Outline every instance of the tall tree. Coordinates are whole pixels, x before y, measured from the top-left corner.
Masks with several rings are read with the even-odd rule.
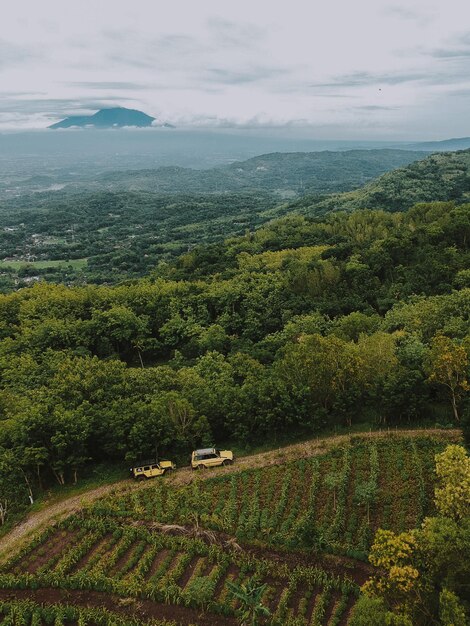
[[[446,388],[451,404],[454,417],[456,422],[460,422],[459,407],[459,403],[462,397],[470,388],[467,376],[469,363],[467,352],[463,346],[459,345],[453,340],[443,335],[439,334],[432,339],[430,351],[425,363],[425,367],[429,383],[435,383]]]

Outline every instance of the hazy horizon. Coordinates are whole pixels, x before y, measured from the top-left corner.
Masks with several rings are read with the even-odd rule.
[[[93,132],[110,133],[125,133],[134,132],[144,134],[154,134],[163,133],[175,135],[185,133],[200,135],[204,134],[245,138],[268,138],[296,142],[302,141],[307,143],[316,142],[327,144],[331,142],[357,145],[361,143],[368,144],[403,145],[424,142],[436,142],[470,137],[470,128],[466,134],[464,128],[460,134],[448,135],[437,133],[424,135],[414,134],[399,134],[393,137],[381,136],[366,136],[361,132],[352,133],[341,135],[328,134],[327,128],[320,131],[311,126],[299,126],[287,124],[271,126],[265,125],[252,126],[248,125],[226,126],[221,125],[215,126],[181,125],[170,128],[163,128],[156,126],[151,126],[144,128],[133,127],[88,129],[75,127],[50,130],[48,127],[16,128],[0,128],[0,136],[30,135],[47,136],[55,134],[76,134]],[[63,119],[69,116],[64,115]]]

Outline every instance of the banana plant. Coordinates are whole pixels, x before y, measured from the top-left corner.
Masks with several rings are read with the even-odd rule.
[[[232,594],[240,602],[240,626],[258,626],[262,617],[269,617],[270,613],[269,609],[263,605],[262,601],[268,584],[261,584],[254,578],[250,578],[245,583],[237,584],[227,581],[227,585]]]

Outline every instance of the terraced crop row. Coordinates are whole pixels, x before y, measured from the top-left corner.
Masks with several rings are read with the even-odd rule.
[[[123,626],[141,626],[142,622],[127,615],[123,617],[116,613],[108,611],[102,608],[87,608],[70,605],[44,605],[34,602],[13,600],[15,601],[0,601],[0,623],[4,626]],[[174,622],[160,621],[152,621],[152,626],[174,626]]]
[[[241,583],[253,578],[266,586],[264,602],[271,610],[270,623],[277,626],[294,623],[298,625],[331,626],[339,624],[355,601],[358,587],[351,581],[328,574],[321,569],[266,560],[240,550],[231,550],[196,539],[172,536],[151,531],[146,528],[121,526],[110,520],[74,517],[60,524],[53,532],[49,531],[14,556],[0,571],[0,589],[14,589],[55,588],[104,592],[125,598],[134,597],[157,602],[201,609],[226,618],[235,616],[238,605],[227,584],[228,580]]]
[[[323,456],[236,474],[219,476],[199,481],[196,473],[192,485],[176,489],[164,480],[154,482],[148,488],[120,498],[108,498],[95,505],[92,512],[94,516],[134,519],[189,525],[199,524],[207,528],[232,534],[240,541],[257,540],[276,546],[301,547],[319,547],[332,552],[365,558],[375,531],[379,527],[400,531],[417,526],[432,505],[432,491],[434,455],[443,448],[444,443],[428,438],[414,439],[403,438],[371,442],[363,440],[342,449],[337,449]]]

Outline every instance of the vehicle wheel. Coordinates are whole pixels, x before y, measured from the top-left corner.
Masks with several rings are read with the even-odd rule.
[[[148,478],[144,475],[141,475],[137,477],[137,481],[141,482],[147,479]]]
[[[170,474],[174,471],[173,468],[166,468],[164,472],[164,474]]]
[[[222,466],[227,466],[232,465],[233,461],[229,459],[225,459],[222,464],[224,465]]]
[[[203,470],[207,469],[205,465],[201,464],[197,466],[198,471],[199,470]]]

